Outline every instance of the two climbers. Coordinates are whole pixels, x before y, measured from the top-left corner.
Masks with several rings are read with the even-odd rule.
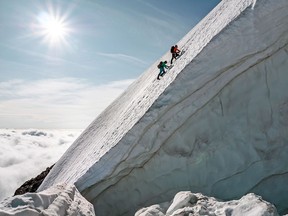
[[[179,58],[180,54],[181,56],[181,51],[179,50],[177,45],[175,45],[171,47],[170,51],[172,55],[171,62],[170,60],[171,65],[169,66],[167,66],[167,61],[161,61],[158,65],[157,67],[161,70],[160,71],[157,77],[158,80],[160,80],[160,76],[162,76],[166,73],[165,69],[170,69],[172,66],[173,60]]]

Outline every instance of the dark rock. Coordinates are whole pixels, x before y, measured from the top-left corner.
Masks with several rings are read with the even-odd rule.
[[[36,177],[31,179],[27,181],[15,191],[14,196],[24,194],[30,192],[36,192],[38,188],[41,184],[54,165],[54,164],[50,167],[46,168],[46,170],[44,171]]]

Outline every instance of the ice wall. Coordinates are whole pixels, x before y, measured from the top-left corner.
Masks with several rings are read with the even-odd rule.
[[[121,96],[104,111],[84,132],[80,137],[58,162],[41,186],[40,190],[62,181],[74,183],[85,198],[93,203],[97,216],[112,215],[131,215],[140,207],[169,200],[180,190],[190,190],[223,199],[239,198],[250,191],[260,195],[266,200],[276,205],[280,211],[284,211],[288,202],[288,157],[288,120],[288,59],[288,0],[258,0],[256,4],[251,0],[231,0],[221,2],[204,20],[178,43],[186,52],[161,81],[154,80],[157,73],[154,69],[157,62],[145,73]]]

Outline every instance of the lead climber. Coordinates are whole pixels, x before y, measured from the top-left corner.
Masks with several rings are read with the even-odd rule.
[[[175,59],[175,60],[179,57],[181,52],[178,48],[178,45],[175,45],[171,47],[170,51],[172,55],[172,57],[170,63],[172,64],[173,63],[173,59]]]

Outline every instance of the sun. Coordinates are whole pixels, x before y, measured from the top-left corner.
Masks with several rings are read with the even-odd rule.
[[[62,17],[58,15],[56,15],[52,13],[43,12],[38,15],[37,20],[38,21],[36,30],[36,34],[41,37],[43,42],[52,46],[54,46],[67,43],[67,39],[71,31],[69,27],[68,22],[66,21],[64,16]]]
[[[67,33],[67,31],[65,25],[61,20],[57,20],[56,18],[52,17],[50,17],[47,21],[42,24],[44,34],[51,39],[51,40],[56,41],[62,38],[64,38]]]

